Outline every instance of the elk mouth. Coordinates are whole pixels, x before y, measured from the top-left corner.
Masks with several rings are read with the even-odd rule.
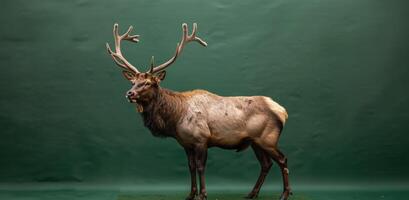
[[[137,103],[137,100],[133,99],[128,99],[128,102],[131,103]]]
[[[137,99],[130,96],[125,96],[129,103],[137,103]]]
[[[129,103],[132,103],[136,105],[137,109],[138,112],[141,113],[145,110],[144,109],[142,105],[138,102],[137,98],[139,98],[139,96],[138,96],[135,98],[130,96],[126,96],[126,99],[127,97]]]

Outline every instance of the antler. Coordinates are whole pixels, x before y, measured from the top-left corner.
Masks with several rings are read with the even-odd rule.
[[[186,23],[183,23],[182,26],[183,31],[183,35],[181,41],[177,44],[176,49],[175,55],[167,61],[159,66],[153,67],[153,59],[152,59],[150,71],[149,69],[148,73],[155,73],[159,72],[163,70],[173,63],[174,63],[177,58],[182,51],[185,45],[186,44],[192,41],[196,41],[197,42],[203,46],[207,47],[207,43],[200,38],[196,36],[197,27],[197,23],[193,23],[193,29],[191,35],[188,34],[188,28]]]
[[[114,25],[113,32],[115,44],[115,52],[112,51],[108,43],[106,43],[107,50],[109,54],[110,54],[117,65],[122,68],[135,74],[141,73],[136,69],[136,68],[125,59],[121,52],[121,47],[120,49],[121,41],[123,40],[127,40],[135,43],[139,42],[139,35],[130,35],[130,31],[131,32],[133,28],[131,25],[128,29],[123,35],[119,35],[118,29],[118,25],[116,22]]]

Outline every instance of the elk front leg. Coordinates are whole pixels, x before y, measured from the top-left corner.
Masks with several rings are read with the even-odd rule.
[[[262,186],[267,175],[272,165],[272,162],[270,157],[267,152],[266,152],[261,148],[255,144],[253,144],[252,147],[257,158],[260,164],[261,168],[260,174],[256,183],[252,190],[246,197],[246,198],[251,199],[253,199],[257,197],[261,187]]]
[[[205,183],[205,170],[207,158],[207,147],[203,145],[204,146],[197,146],[195,149],[195,156],[197,171],[199,175],[200,183],[200,187],[199,200],[203,200],[207,199],[207,195]]]
[[[196,167],[195,154],[193,149],[189,149],[185,148],[185,151],[188,159],[188,163],[191,179],[191,189],[190,193],[186,198],[186,200],[193,200],[195,197],[197,193],[197,189],[196,174]]]

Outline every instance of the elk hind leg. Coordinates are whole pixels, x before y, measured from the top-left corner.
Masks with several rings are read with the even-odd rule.
[[[290,194],[292,194],[291,189],[289,185],[289,172],[287,164],[287,159],[285,155],[277,148],[277,143],[279,138],[280,132],[278,131],[273,131],[269,132],[266,132],[260,139],[255,141],[264,151],[268,153],[271,158],[277,163],[280,168],[282,177],[283,185],[283,191],[281,195],[280,200],[287,200]]]
[[[283,191],[280,197],[280,200],[287,200],[290,194],[292,194],[291,189],[289,185],[289,179],[288,174],[289,176],[289,170],[287,164],[287,159],[285,155],[280,151],[276,148],[270,148],[270,150],[268,151],[273,160],[279,165],[281,171],[283,184]]]
[[[258,178],[257,181],[252,190],[246,197],[246,198],[251,199],[257,198],[259,192],[261,187],[262,186],[269,171],[272,165],[272,161],[268,153],[256,144],[253,143],[252,146],[251,146],[260,164],[261,168],[261,170]]]

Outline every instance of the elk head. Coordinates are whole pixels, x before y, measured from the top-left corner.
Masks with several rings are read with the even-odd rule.
[[[139,35],[130,35],[133,28],[131,25],[123,35],[120,35],[118,29],[118,24],[114,24],[113,32],[115,44],[115,52],[111,50],[110,45],[106,43],[107,50],[117,65],[123,69],[122,74],[123,72],[124,77],[132,83],[132,87],[125,95],[129,102],[138,104],[138,111],[142,113],[143,107],[139,104],[149,102],[156,95],[159,88],[159,84],[165,77],[166,73],[165,69],[173,63],[174,63],[186,44],[192,41],[196,41],[203,46],[207,46],[207,43],[200,38],[196,36],[197,24],[193,22],[193,29],[190,35],[188,33],[188,28],[186,23],[182,23],[183,34],[180,42],[177,44],[174,56],[164,63],[157,66],[154,63],[154,57],[152,56],[150,68],[147,72],[139,72],[138,69],[127,61],[122,54],[120,45],[122,40],[127,40],[135,43],[139,42]]]

